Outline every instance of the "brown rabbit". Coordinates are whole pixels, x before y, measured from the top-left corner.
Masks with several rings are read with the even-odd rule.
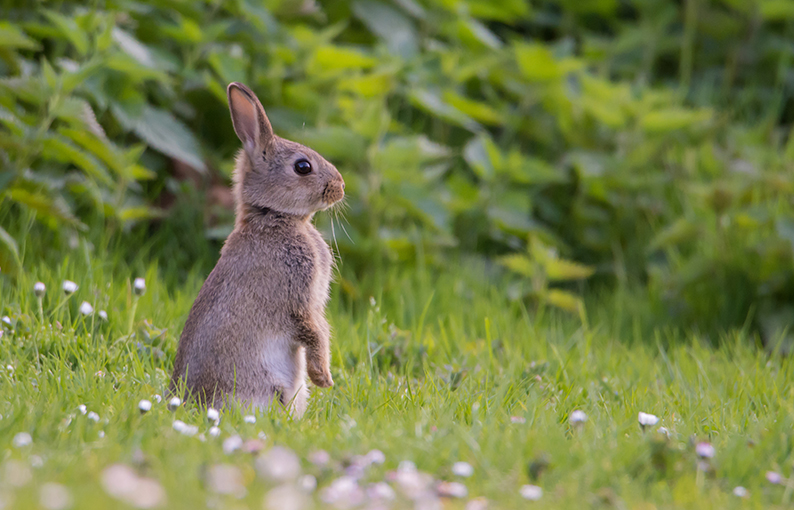
[[[276,136],[261,104],[250,88],[238,83],[230,83],[227,93],[233,126],[244,147],[237,156],[234,178],[236,209],[235,227],[222,249],[220,259],[202,287],[194,303],[179,342],[171,384],[172,394],[184,386],[188,395],[207,405],[220,406],[232,398],[259,408],[268,407],[275,397],[299,416],[305,411],[307,398],[306,372],[314,385],[325,388],[333,385],[330,369],[330,329],[325,317],[332,267],[332,256],[328,246],[311,222],[314,213],[328,208],[343,198],[345,184],[337,169],[312,149]]]

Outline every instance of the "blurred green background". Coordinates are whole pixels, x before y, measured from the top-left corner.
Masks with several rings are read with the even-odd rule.
[[[337,216],[317,216],[340,258],[340,291],[347,300],[364,300],[392,269],[465,270],[467,259],[484,259],[509,297],[580,314],[587,301],[617,299],[646,322],[713,332],[745,326],[769,341],[794,319],[793,97],[794,2],[787,0],[536,0],[139,1],[47,2],[0,0],[0,266],[3,278],[14,279],[25,261],[59,262],[72,253],[109,251],[128,264],[156,261],[165,279],[176,286],[193,271],[209,271],[233,222],[228,184],[238,142],[229,119],[224,87],[231,81],[242,81],[257,92],[278,134],[311,146],[335,163],[347,181],[347,208]]]

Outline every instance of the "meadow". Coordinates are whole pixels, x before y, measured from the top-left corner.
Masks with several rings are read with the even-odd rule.
[[[542,508],[791,508],[794,503],[794,386],[790,353],[794,344],[794,4],[789,0],[118,0],[39,2],[0,0],[0,508],[62,510],[73,508],[453,509]],[[327,317],[333,328],[332,389],[313,390],[307,414],[298,420],[280,408],[208,410],[166,394],[177,343],[192,303],[234,223],[230,185],[234,154],[241,148],[230,121],[225,89],[231,81],[245,82],[259,96],[276,133],[314,148],[337,167],[346,181],[344,206],[315,218],[338,260]]]
[[[206,410],[187,403],[169,410],[167,385],[178,336],[202,277],[194,273],[180,289],[168,289],[154,265],[141,274],[130,274],[113,262],[78,251],[57,267],[35,266],[14,285],[3,284],[0,297],[9,315],[3,318],[0,441],[3,447],[1,500],[6,508],[105,508],[123,504],[141,508],[518,508],[788,508],[792,501],[792,435],[794,400],[791,359],[756,348],[752,338],[741,331],[721,338],[717,347],[695,335],[627,327],[642,317],[619,318],[619,303],[590,303],[578,319],[558,312],[530,313],[522,303],[506,299],[481,263],[463,261],[443,273],[394,271],[383,275],[385,291],[361,304],[347,304],[336,287],[329,315],[334,331],[332,371],[336,384],[331,390],[313,390],[307,415],[297,421],[278,408],[262,413],[240,408],[222,409],[216,429]],[[144,277],[146,291],[138,298],[133,281]],[[40,281],[46,286],[40,306],[33,286]],[[62,281],[73,281],[79,288],[67,297]],[[152,403],[147,413],[138,408],[143,399]]]

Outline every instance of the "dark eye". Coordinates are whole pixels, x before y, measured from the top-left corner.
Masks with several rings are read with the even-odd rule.
[[[312,169],[310,162],[305,159],[302,159],[295,162],[294,167],[295,172],[300,175],[307,175],[311,173]]]

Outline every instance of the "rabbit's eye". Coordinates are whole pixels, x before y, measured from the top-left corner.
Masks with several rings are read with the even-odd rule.
[[[297,174],[302,175],[309,175],[312,171],[312,167],[309,161],[305,159],[301,159],[294,163],[294,170]]]

